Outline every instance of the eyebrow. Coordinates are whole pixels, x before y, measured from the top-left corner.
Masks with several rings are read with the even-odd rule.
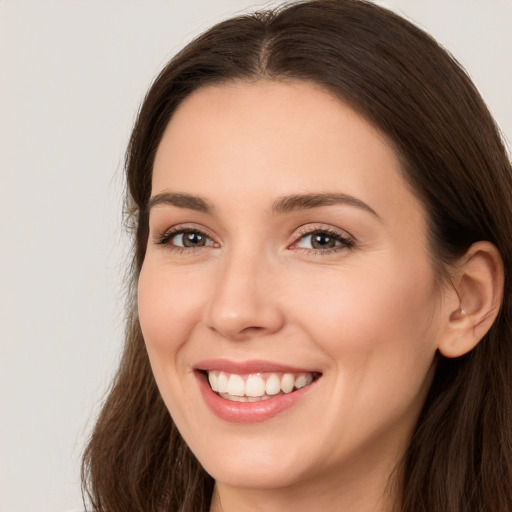
[[[271,209],[272,214],[280,214],[287,213],[299,210],[310,209],[326,206],[337,205],[346,205],[355,207],[368,212],[380,219],[380,217],[374,209],[358,198],[342,193],[311,193],[309,194],[296,194],[284,196],[279,198],[274,201]],[[182,193],[170,193],[166,192],[155,195],[151,198],[147,206],[148,210],[158,205],[164,204],[197,211],[207,214],[213,212],[214,208],[207,200],[198,196]]]
[[[358,198],[342,193],[312,193],[310,194],[299,194],[283,196],[274,201],[272,208],[272,213],[286,213],[298,210],[311,209],[324,206],[339,205],[346,205],[358,208],[368,212],[380,219],[380,217],[374,209]]]
[[[152,197],[149,202],[147,208],[149,210],[154,207],[162,204],[176,206],[176,207],[189,209],[205,213],[210,213],[213,211],[213,207],[208,202],[208,201],[200,197],[183,193],[166,193],[168,192],[158,194]]]

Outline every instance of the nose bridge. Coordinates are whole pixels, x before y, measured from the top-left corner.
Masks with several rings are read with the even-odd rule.
[[[226,338],[237,339],[272,333],[280,329],[283,320],[281,311],[273,293],[272,284],[275,270],[272,263],[262,250],[247,245],[232,248],[223,255],[219,267],[219,271],[207,310],[206,322],[209,328]]]

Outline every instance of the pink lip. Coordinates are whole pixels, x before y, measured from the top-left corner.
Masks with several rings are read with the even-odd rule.
[[[214,370],[223,371],[227,373],[242,374],[271,372],[296,373],[319,373],[315,370],[293,367],[289,366],[262,360],[254,360],[239,362],[224,359],[203,360],[194,366],[195,369],[204,371],[209,370]]]
[[[248,361],[242,363],[219,359],[203,361],[195,366],[195,374],[201,394],[210,410],[217,416],[226,421],[236,423],[255,423],[269,420],[281,412],[292,407],[302,400],[315,387],[316,381],[305,387],[287,394],[275,395],[268,399],[254,402],[238,402],[225,399],[221,397],[211,389],[206,377],[205,370],[218,370],[230,373],[244,374],[264,372],[317,373],[311,370],[299,369],[263,361]]]

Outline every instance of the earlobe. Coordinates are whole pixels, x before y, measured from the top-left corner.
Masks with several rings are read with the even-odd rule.
[[[491,242],[481,241],[472,245],[461,259],[457,274],[452,282],[458,301],[447,301],[446,321],[446,329],[439,341],[438,348],[442,355],[451,358],[459,357],[471,351],[486,334],[495,320],[500,308],[502,300],[504,283],[504,273],[502,260],[498,250]]]

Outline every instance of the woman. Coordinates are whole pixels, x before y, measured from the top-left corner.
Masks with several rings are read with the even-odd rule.
[[[167,65],[148,92],[135,125],[127,156],[128,202],[134,225],[133,291],[123,360],[84,457],[84,483],[94,510],[240,511],[244,510],[453,511],[512,510],[511,297],[512,172],[500,136],[480,96],[458,64],[426,34],[389,11],[363,1],[318,0],[222,22],[191,43]]]

